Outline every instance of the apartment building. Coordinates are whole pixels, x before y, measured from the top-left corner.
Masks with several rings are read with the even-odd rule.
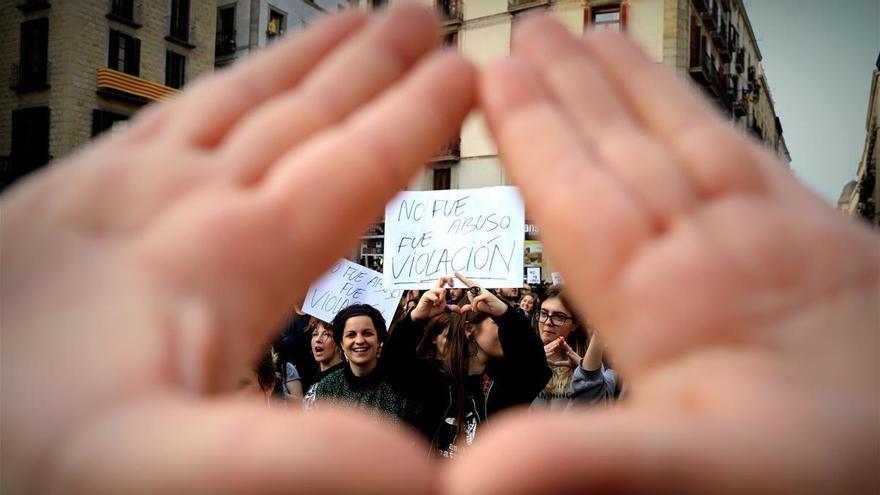
[[[880,203],[880,185],[877,181],[877,162],[880,151],[880,135],[877,130],[880,125],[880,56],[879,54],[872,75],[872,80],[866,119],[866,136],[862,156],[857,169],[856,178],[845,186],[837,206],[849,215],[860,217],[875,226],[880,226],[880,215],[877,208]]]
[[[190,80],[213,69],[216,4],[212,2],[181,0],[109,0],[87,1],[37,0],[4,0],[0,7],[0,44],[11,49],[0,50],[0,81],[8,82],[0,90],[0,186],[5,187],[19,178],[43,166],[53,158],[60,158],[98,134],[127,119],[145,105],[173,95]]]
[[[227,66],[278,39],[288,32],[294,32],[307,26],[317,17],[349,6],[349,0],[220,0],[217,4],[216,25],[215,64],[217,68]]]
[[[701,88],[705,93],[731,121],[775,151],[785,163],[791,162],[781,123],[775,112],[773,99],[761,64],[762,56],[742,0],[396,0],[413,1],[435,7],[443,20],[444,45],[457,50],[478,65],[509,52],[511,32],[518,19],[529,12],[544,11],[556,17],[577,35],[592,29],[608,29],[626,32],[642,46],[653,60],[671,67],[684,78]],[[479,113],[474,113],[465,122],[460,135],[447,143],[425,171],[410,184],[409,189],[420,190],[481,187],[506,184],[508,180],[484,121]],[[551,280],[552,264],[544,255],[539,238],[540,227],[530,222],[527,210],[526,245],[536,266],[540,266],[543,280]],[[362,240],[359,253],[362,264],[381,266],[383,225],[377,223]],[[374,0],[360,0],[359,8],[372,9],[394,2]]]

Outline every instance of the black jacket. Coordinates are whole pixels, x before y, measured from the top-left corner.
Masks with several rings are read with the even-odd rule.
[[[468,395],[466,409],[475,414],[477,423],[502,410],[513,406],[530,404],[547,383],[552,374],[547,364],[541,340],[530,327],[528,319],[520,312],[510,308],[503,315],[493,318],[499,327],[499,338],[504,356],[490,363],[484,374],[468,377]],[[423,434],[439,452],[447,452],[455,438],[449,435],[446,419],[454,415],[454,390],[452,378],[439,360],[417,358],[416,349],[428,320],[415,322],[408,316],[401,320],[383,347],[382,360],[390,377],[415,406],[407,420]]]

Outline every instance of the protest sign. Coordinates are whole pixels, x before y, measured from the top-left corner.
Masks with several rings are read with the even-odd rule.
[[[530,284],[541,284],[541,267],[526,267],[526,282]]]
[[[377,272],[347,260],[342,259],[312,285],[307,292],[303,308],[305,313],[330,323],[338,311],[351,304],[367,304],[371,305],[380,311],[385,319],[387,325],[391,324],[393,317],[403,291],[399,290],[385,290],[382,273]]]
[[[485,287],[522,287],[524,227],[524,207],[518,191],[515,187],[501,186],[488,188],[434,191],[404,191],[386,205],[385,220],[385,250],[384,271],[386,287],[397,289],[428,289],[439,276],[450,276],[457,271]]]

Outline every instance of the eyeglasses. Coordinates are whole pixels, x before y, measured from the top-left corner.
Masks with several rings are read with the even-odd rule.
[[[567,315],[563,313],[551,313],[543,309],[538,312],[538,321],[542,323],[547,323],[548,319],[553,326],[562,326],[568,321],[573,319],[572,317]]]

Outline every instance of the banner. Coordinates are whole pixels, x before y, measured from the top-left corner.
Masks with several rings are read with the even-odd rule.
[[[385,319],[386,326],[391,324],[396,309],[403,291],[399,290],[385,290],[382,273],[377,272],[342,258],[326,273],[314,283],[307,292],[303,308],[305,313],[327,322],[331,322],[338,311],[352,304],[367,304],[371,305],[380,311]]]
[[[432,191],[404,191],[386,205],[385,220],[385,248],[384,271],[386,287],[397,289],[428,289],[439,276],[451,276],[457,271],[487,288],[522,287],[523,280],[524,205],[516,187],[501,186],[488,188]]]

